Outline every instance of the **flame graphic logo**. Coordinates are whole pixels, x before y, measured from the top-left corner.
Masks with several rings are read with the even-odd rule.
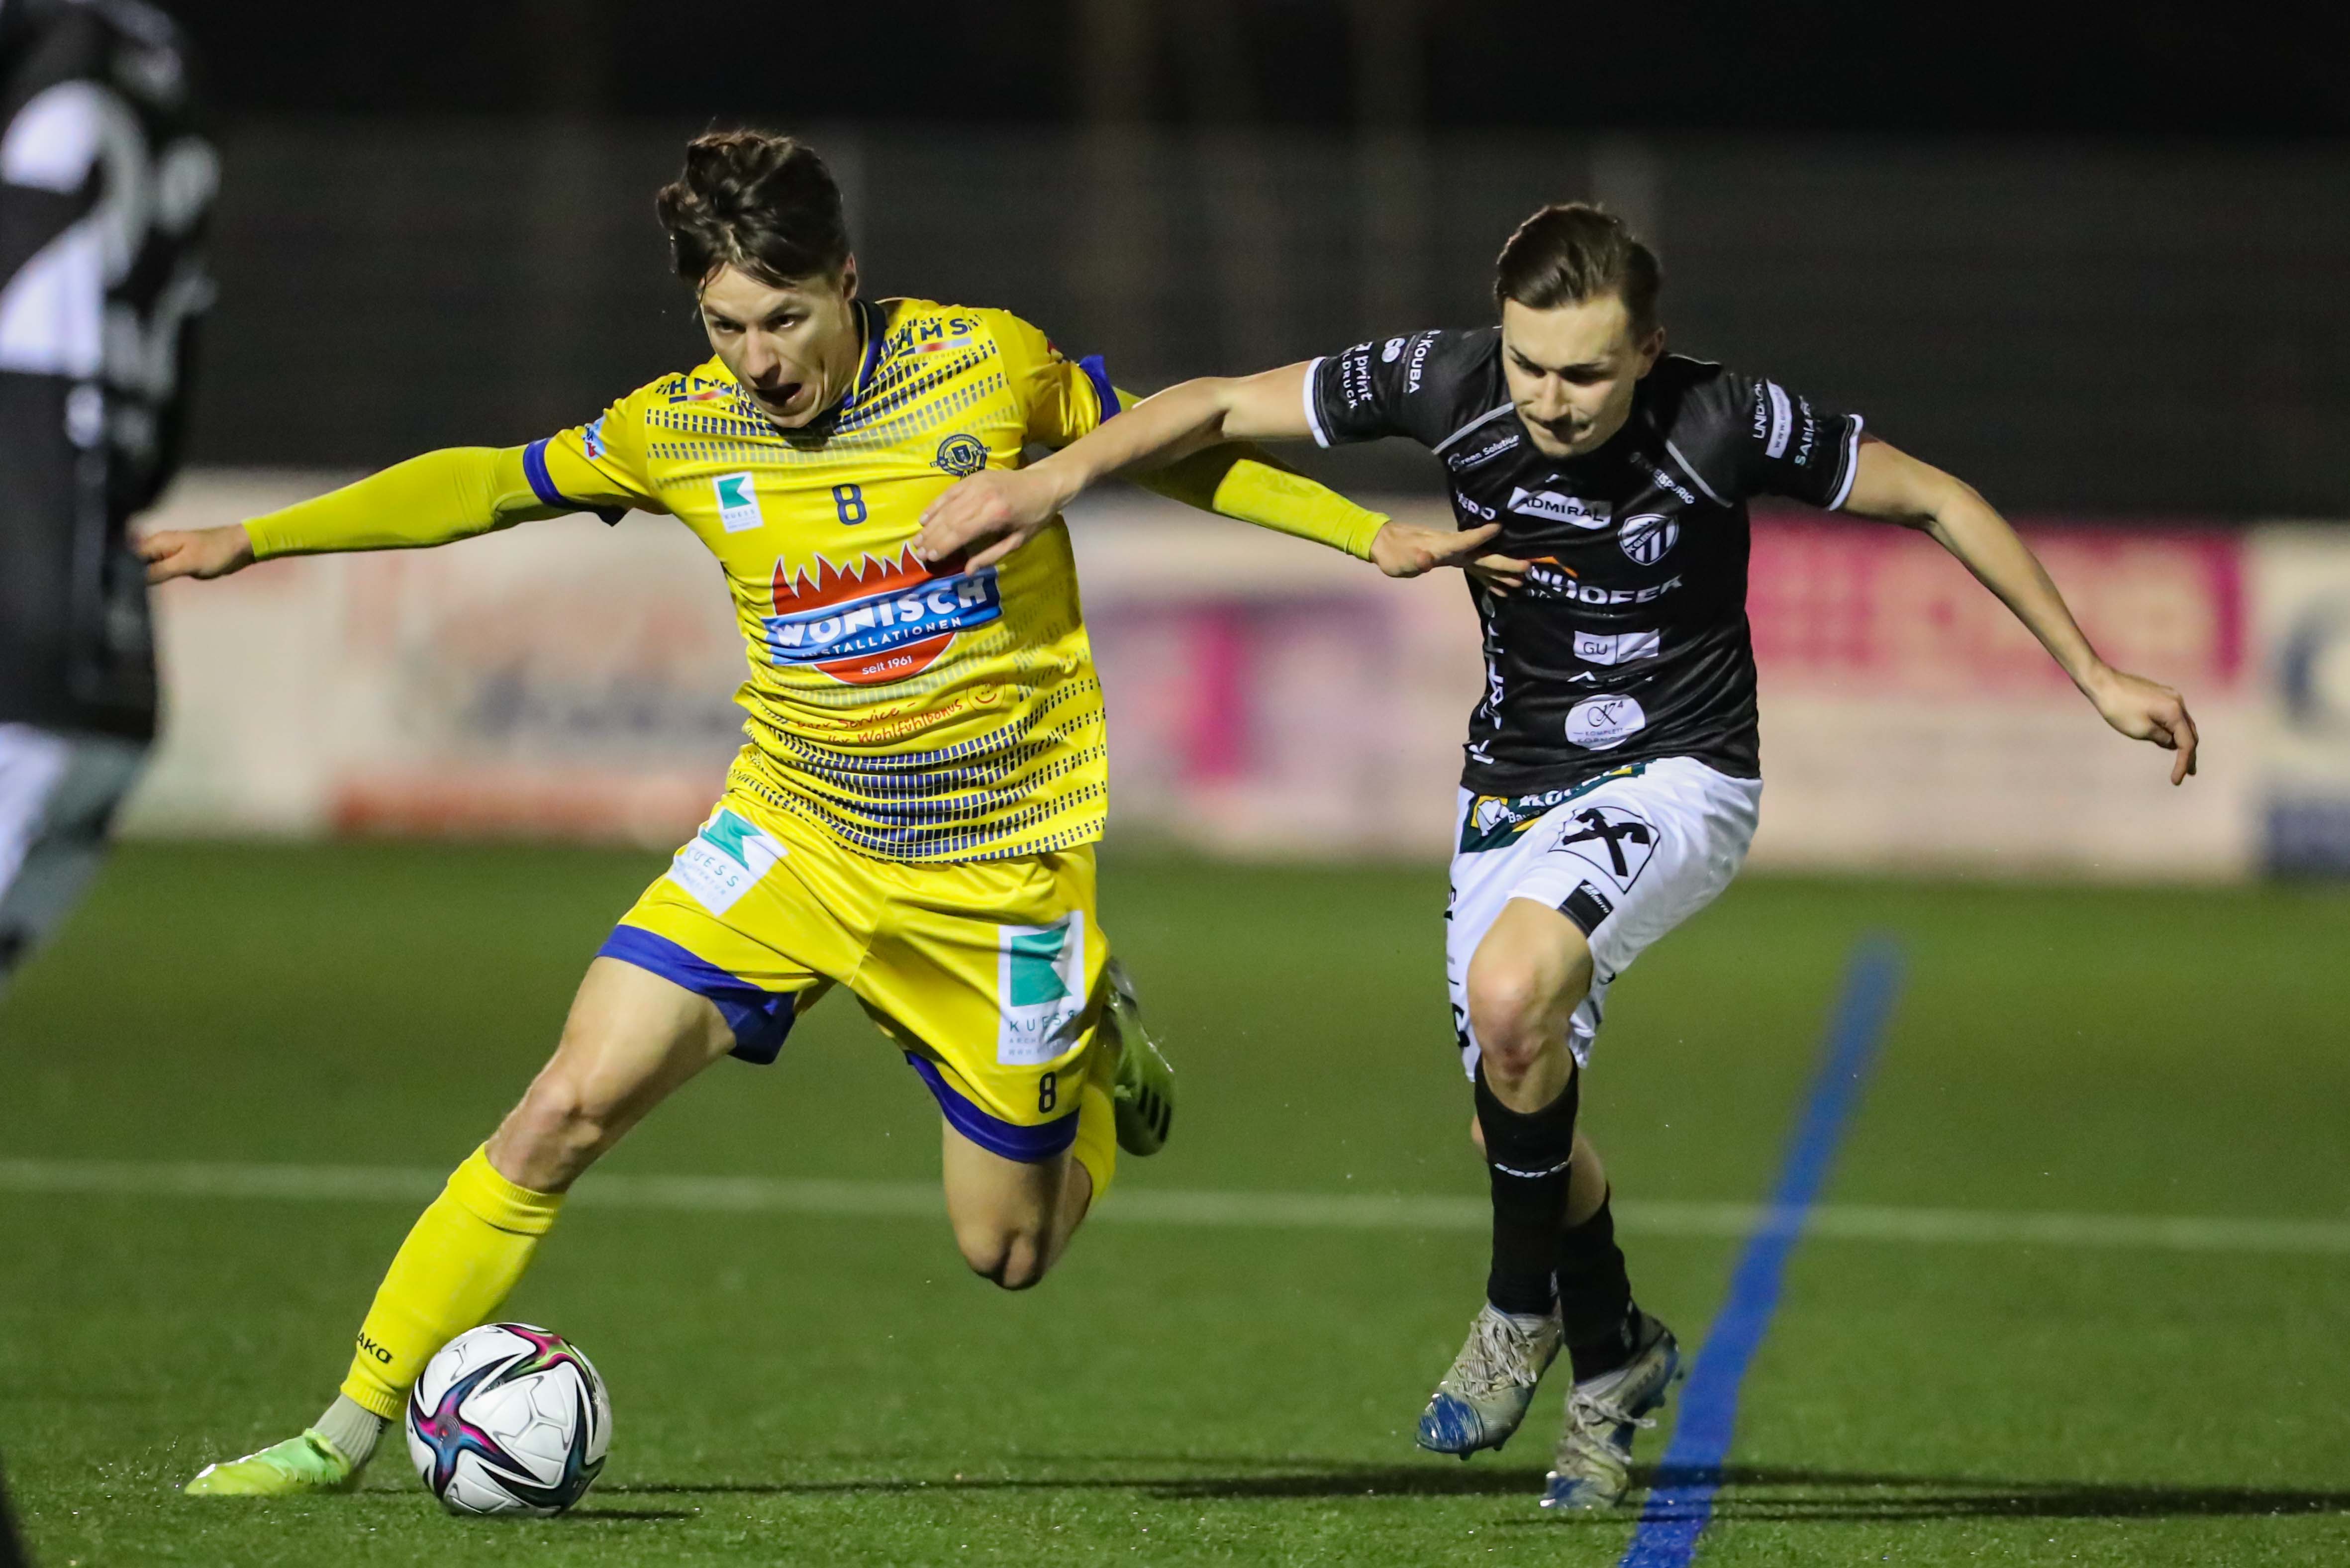
[[[914,557],[910,542],[890,557],[862,555],[851,567],[841,568],[817,554],[812,573],[778,559],[771,588],[775,614],[764,618],[766,643],[775,664],[814,668],[847,684],[874,685],[902,680],[928,669],[962,631],[1001,618],[1002,605],[995,570],[937,572]]]

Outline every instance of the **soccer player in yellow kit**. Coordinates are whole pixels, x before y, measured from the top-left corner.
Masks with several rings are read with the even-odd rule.
[[[515,1108],[416,1222],[377,1292],[339,1395],[312,1428],[255,1455],[206,1468],[190,1495],[286,1495],[348,1488],[439,1346],[495,1314],[583,1171],[665,1096],[723,1054],[772,1062],[795,1020],[835,984],[845,984],[919,1073],[942,1109],[945,1202],[960,1250],[974,1272],[1009,1290],[1038,1282],[1111,1180],[1117,1147],[1155,1153],[1172,1117],[1172,1076],[1142,1033],[1096,915],[1094,857],[1107,794],[1103,716],[1065,531],[996,567],[917,561],[911,547],[924,506],[960,477],[1079,439],[1122,406],[1098,359],[1067,361],[1032,326],[1002,310],[859,297],[837,190],[814,151],[786,138],[741,130],[700,137],[659,202],[679,275],[693,286],[714,358],[629,394],[592,422],[517,449],[434,452],[324,497],[231,528],[155,534],[142,542],[152,578],[217,576],[278,555],[428,545],[576,511],[668,513],[721,561],[749,653],[744,744],[707,822],[621,920],[588,970],[554,1054]],[[1344,548],[1400,576],[1464,559],[1482,538],[1399,524],[1227,446],[1162,470],[1152,487],[1204,507]]]

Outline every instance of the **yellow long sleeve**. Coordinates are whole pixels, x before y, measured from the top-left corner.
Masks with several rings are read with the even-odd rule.
[[[449,448],[418,456],[325,495],[244,522],[256,561],[282,556],[430,546],[483,534],[526,520],[559,515],[575,508],[546,505],[535,493],[524,468],[525,448]]]
[[[1369,560],[1371,542],[1388,519],[1386,514],[1367,510],[1305,476],[1276,464],[1270,457],[1247,443],[1226,443],[1202,451],[1161,469],[1133,477],[1143,487],[1198,508],[1339,549],[1361,559]]]
[[[1368,510],[1280,463],[1252,442],[1229,442],[1211,447],[1155,471],[1131,476],[1136,484],[1191,506],[1333,547],[1367,561],[1372,541],[1389,517]],[[1115,394],[1124,407],[1140,400],[1120,388]]]

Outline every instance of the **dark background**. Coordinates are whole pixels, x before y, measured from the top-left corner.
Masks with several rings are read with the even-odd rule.
[[[540,0],[470,6],[424,0],[401,7],[182,7],[208,58],[227,165],[217,242],[222,290],[194,440],[200,462],[340,466],[381,463],[433,445],[528,440],[703,353],[650,209],[686,137],[710,123],[758,123],[807,133],[846,185],[869,288],[1014,307],[1134,387],[1276,363],[1420,325],[1482,322],[1492,254],[1516,220],[1543,201],[1596,196],[1629,215],[1663,253],[1672,341],[1867,412],[1873,425],[2022,511],[2220,517],[2350,514],[2350,22],[2313,8],[1648,5],[1638,7],[1399,0],[1038,0],[842,10]],[[1383,450],[1318,463],[1358,488],[1432,487],[1425,457]]]

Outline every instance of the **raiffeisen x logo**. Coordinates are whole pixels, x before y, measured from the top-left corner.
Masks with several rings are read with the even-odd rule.
[[[879,684],[908,678],[930,667],[960,632],[1000,618],[1002,603],[994,567],[936,576],[914,557],[910,542],[891,558],[861,556],[853,569],[843,570],[817,555],[813,576],[779,560],[772,585],[775,614],[764,618],[765,639],[773,661],[779,666],[810,666],[848,684]]]

